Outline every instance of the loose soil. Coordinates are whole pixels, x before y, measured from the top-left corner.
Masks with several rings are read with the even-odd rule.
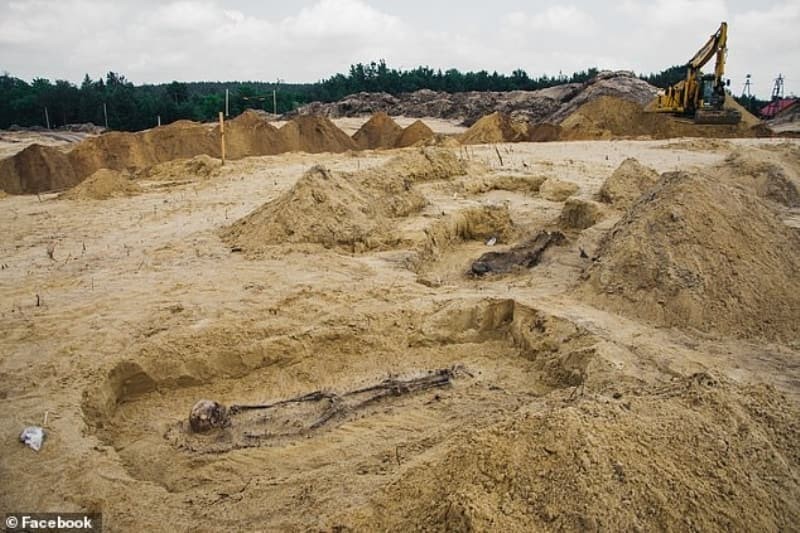
[[[663,141],[618,140],[476,145],[456,150],[415,149],[310,154],[294,152],[221,161],[211,155],[150,164],[134,180],[146,193],[97,201],[53,201],[55,194],[5,196],[0,203],[0,395],[5,407],[0,418],[0,509],[102,512],[107,531],[163,530],[166,516],[171,530],[489,530],[516,531],[611,530],[792,530],[800,520],[800,356],[797,209],[760,190],[778,170],[791,182],[796,178],[798,142],[732,138],[731,149],[668,149]],[[630,157],[662,176],[625,209],[593,203],[605,181]],[[228,426],[201,433],[187,431],[190,410],[202,398],[233,405],[279,405],[235,413]],[[28,425],[43,425],[48,435],[39,453],[17,441]],[[470,267],[482,257],[511,259],[497,275],[475,276]],[[542,191],[549,182],[575,185],[567,200],[546,200]],[[537,236],[563,225],[562,238],[536,254]],[[453,372],[441,386],[416,388],[408,383]],[[290,402],[319,391],[318,401]],[[594,207],[604,216],[587,227]],[[393,393],[371,396],[382,383]],[[257,114],[248,127],[262,127]]]

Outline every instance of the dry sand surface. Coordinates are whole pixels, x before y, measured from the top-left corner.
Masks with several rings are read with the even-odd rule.
[[[161,163],[130,174],[96,174],[65,201],[53,194],[0,197],[0,400],[0,510],[102,511],[106,531],[332,530],[509,531],[793,530],[800,521],[800,286],[800,215],[796,202],[799,143],[756,139],[584,141],[247,157],[225,164],[208,155]],[[561,234],[528,265],[478,277],[469,273],[472,263],[488,251],[524,250],[543,231]],[[229,426],[198,435],[188,428],[189,410],[203,398],[232,407]],[[17,441],[21,428],[46,422],[47,439],[38,454]]]

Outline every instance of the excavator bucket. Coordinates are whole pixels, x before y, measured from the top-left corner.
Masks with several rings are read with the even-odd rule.
[[[719,110],[711,109],[700,109],[696,111],[694,118],[694,124],[729,124],[733,125],[737,124],[741,121],[742,115],[738,110],[724,108]]]

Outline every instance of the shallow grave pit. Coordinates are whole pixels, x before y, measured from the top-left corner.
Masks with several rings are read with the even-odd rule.
[[[188,331],[170,333],[109,370],[97,385],[84,393],[84,413],[88,425],[101,441],[113,447],[132,478],[159,483],[172,492],[200,490],[210,484],[223,486],[246,477],[288,480],[314,472],[320,476],[346,476],[361,472],[383,476],[463,430],[487,425],[554,389],[581,384],[593,354],[594,338],[576,325],[506,299],[474,299],[439,303],[425,315],[409,308],[362,321],[357,317],[301,331],[276,334],[267,330],[242,331],[229,324],[199,336]],[[191,407],[201,398],[217,401],[233,410],[232,424],[202,432],[192,432],[187,421]],[[229,327],[238,332],[240,341],[231,345]],[[275,405],[268,409],[249,409],[232,406]],[[316,394],[314,401],[286,401]],[[417,386],[427,379],[430,386]]]

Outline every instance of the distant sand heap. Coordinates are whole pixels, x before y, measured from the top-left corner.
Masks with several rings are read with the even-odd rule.
[[[403,129],[390,117],[386,113],[380,112],[375,114],[365,123],[361,127],[352,137],[359,149],[381,149],[394,148],[399,138],[403,133]]]
[[[598,260],[587,270],[584,296],[601,306],[662,325],[689,328],[741,337],[796,341],[800,334],[800,234],[783,223],[763,201],[746,190],[726,185],[716,177],[682,172],[664,174],[655,186],[633,204],[622,219],[602,238],[597,251]]]
[[[452,152],[444,150],[421,149],[416,152],[398,156],[379,168],[350,173],[330,171],[320,166],[313,167],[286,193],[277,199],[264,205],[222,231],[222,237],[232,246],[239,247],[249,253],[257,253],[272,245],[284,243],[317,243],[329,248],[338,247],[354,252],[394,245],[398,242],[393,219],[410,215],[422,209],[426,203],[423,197],[414,187],[414,183],[427,180],[443,179],[465,173],[465,168]]]
[[[101,168],[134,173],[175,159],[188,159],[202,155],[214,158],[221,157],[219,126],[182,120],[164,126],[136,133],[122,132],[110,132],[87,139],[77,144],[68,153],[51,146],[32,145],[10,157],[0,161],[0,189],[12,194],[21,194],[60,190],[74,186]],[[225,124],[226,154],[231,160],[256,155],[272,155],[291,151],[320,152],[341,152],[357,149],[356,142],[326,118],[301,115],[278,129],[270,124],[265,114],[254,111],[247,111]]]
[[[299,116],[282,126],[279,131],[286,147],[291,151],[301,151],[312,153],[330,152],[335,153],[358,149],[355,141],[325,117],[307,115],[309,116]]]
[[[420,120],[417,120],[405,128],[395,142],[395,147],[400,148],[413,146],[434,139],[435,135],[432,129]]]
[[[499,112],[495,112],[480,119],[457,139],[463,144],[478,144],[512,142],[517,142],[527,140],[528,136],[527,124],[521,123],[513,122],[510,116],[503,114]]]

